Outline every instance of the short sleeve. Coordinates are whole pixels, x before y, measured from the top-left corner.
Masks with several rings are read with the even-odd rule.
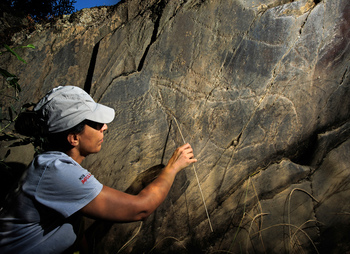
[[[95,198],[101,191],[103,186],[92,174],[70,159],[64,159],[60,158],[53,161],[47,166],[42,175],[38,184],[34,195],[36,200],[40,203],[57,211],[67,218],[85,206]]]

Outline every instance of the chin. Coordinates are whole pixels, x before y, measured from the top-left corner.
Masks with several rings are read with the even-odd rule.
[[[92,151],[89,151],[86,155],[85,157],[92,154],[96,154],[96,153],[100,152],[101,148],[100,146],[99,148]]]

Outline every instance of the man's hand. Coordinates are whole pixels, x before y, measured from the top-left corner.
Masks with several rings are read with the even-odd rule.
[[[193,150],[190,144],[186,144],[176,149],[169,161],[166,167],[170,169],[175,170],[175,173],[177,173],[191,164],[198,161],[194,157]]]

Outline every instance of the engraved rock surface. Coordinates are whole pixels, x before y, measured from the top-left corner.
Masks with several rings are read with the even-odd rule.
[[[54,86],[72,84],[84,88],[98,101],[116,109],[116,118],[109,126],[101,153],[88,157],[83,163],[103,184],[122,190],[144,184],[140,176],[147,178],[147,169],[159,164],[166,164],[175,148],[183,143],[182,137],[193,146],[198,161],[195,166],[213,227],[211,232],[194,171],[188,168],[179,173],[167,199],[141,226],[140,232],[136,233],[141,223],[120,224],[93,222],[90,230],[95,253],[115,253],[136,234],[134,239],[123,249],[123,253],[212,253],[221,251],[231,253],[283,253],[304,251],[310,253],[344,253],[349,250],[349,205],[346,201],[349,196],[350,72],[350,4],[348,0],[309,0],[201,1],[129,0],[110,8],[103,7],[82,10],[23,38],[16,43],[37,45],[37,49],[21,52],[29,64],[25,66],[10,58],[1,59],[1,64],[19,75],[24,94],[18,104],[37,100]]]

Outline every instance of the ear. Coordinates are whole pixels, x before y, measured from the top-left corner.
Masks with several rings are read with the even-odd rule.
[[[79,143],[79,139],[77,134],[74,134],[70,133],[69,135],[68,133],[67,140],[72,146],[76,147]]]

